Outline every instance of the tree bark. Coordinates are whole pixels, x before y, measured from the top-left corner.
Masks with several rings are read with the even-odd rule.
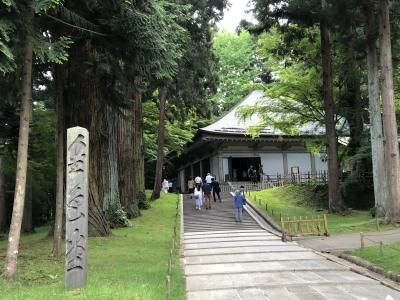
[[[7,252],[5,262],[4,277],[11,278],[16,274],[17,268],[17,263],[19,248],[19,244],[24,207],[28,157],[29,129],[32,104],[32,54],[33,47],[31,37],[29,36],[32,31],[34,14],[31,1],[26,1],[26,14],[24,19],[27,32],[24,48],[23,61],[22,88],[20,119],[17,160],[16,180],[14,198],[13,210],[9,235]]]
[[[89,53],[95,60],[99,55],[90,42],[90,40],[81,40],[74,43],[70,50],[69,60],[65,67],[66,71],[65,75],[64,96],[65,104],[64,108],[65,128],[80,126],[88,129],[90,134],[89,145],[89,188],[88,211],[89,235],[94,236],[105,236],[111,233],[109,224],[103,210],[103,204],[108,186],[108,167],[107,158],[108,148],[106,110],[106,104],[105,93],[103,88],[105,85],[101,76],[97,73],[95,68],[85,69],[85,61]]]
[[[393,68],[392,63],[391,40],[389,14],[389,0],[380,0],[379,26],[380,60],[381,70],[381,92],[383,111],[383,130],[385,138],[385,166],[386,166],[390,200],[385,218],[389,222],[396,222],[400,221],[400,177],[399,179],[400,171],[398,139],[393,86]]]
[[[4,164],[4,160],[3,156],[0,156],[0,233],[1,233],[5,232],[7,228],[6,219],[6,204],[5,191]]]
[[[134,189],[135,174],[134,161],[134,132],[133,109],[133,102],[132,107],[125,109],[121,109],[118,119],[117,128],[117,137],[118,139],[117,143],[118,149],[118,173],[119,175],[118,182],[120,194],[121,204],[126,213],[128,218],[138,217],[140,214],[138,201],[134,201],[135,196]]]
[[[328,160],[328,170],[329,210],[332,214],[344,211],[344,206],[340,192],[338,168],[337,146],[337,142],[335,126],[335,119],[334,106],[332,82],[331,48],[329,37],[329,33],[325,14],[326,6],[325,0],[322,0],[322,12],[320,24],[321,46],[322,65],[323,73],[323,91],[324,97],[325,123],[327,144]]]
[[[106,108],[106,114],[108,137],[108,149],[107,153],[108,171],[108,190],[106,193],[105,199],[103,202],[103,209],[105,212],[114,201],[120,203],[119,189],[118,184],[118,158],[116,146],[117,142],[116,119],[116,112],[111,106],[107,105]]]
[[[159,100],[160,98],[159,107],[160,110],[159,115],[159,120],[158,141],[157,160],[156,164],[155,177],[154,186],[151,198],[153,200],[160,198],[163,171],[164,157],[165,126],[165,109],[167,89],[165,86],[159,89]]]
[[[379,215],[384,215],[387,209],[387,205],[389,201],[388,196],[387,175],[385,169],[384,145],[382,124],[381,107],[379,81],[379,71],[376,44],[377,39],[375,10],[376,6],[374,0],[368,0],[366,6],[366,26],[367,48],[368,83],[369,106],[370,112],[370,129],[371,145],[372,159],[373,175],[374,193],[376,213]]]
[[[57,128],[56,141],[56,179],[56,195],[55,216],[55,220],[53,236],[53,250],[52,252],[54,256],[60,256],[62,252],[61,247],[62,241],[63,225],[64,203],[64,191],[65,187],[64,180],[64,151],[65,143],[64,132],[65,132],[63,116],[64,114],[63,110],[64,104],[63,94],[64,74],[64,65],[55,65],[56,99]]]
[[[134,112],[133,116],[134,130],[134,168],[135,172],[134,181],[134,200],[138,205],[140,207],[146,206],[145,184],[144,179],[144,149],[143,134],[144,136],[143,127],[143,112],[142,95],[140,91],[139,92],[141,79],[137,78],[135,80],[135,85],[137,89],[134,94]]]
[[[33,233],[34,231],[32,216],[32,188],[30,187],[26,189],[25,198],[25,202],[24,206],[23,219],[22,228],[24,233]]]

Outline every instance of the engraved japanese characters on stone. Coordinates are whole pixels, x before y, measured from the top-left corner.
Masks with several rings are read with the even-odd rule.
[[[88,138],[88,133],[86,129],[79,127],[74,127],[67,130],[66,187],[66,252],[65,275],[66,288],[80,288],[86,286],[87,268],[87,243],[88,221],[87,217],[88,213],[88,157],[89,149]]]

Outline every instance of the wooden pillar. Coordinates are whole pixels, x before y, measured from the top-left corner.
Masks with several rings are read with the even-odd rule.
[[[219,182],[225,182],[224,170],[223,169],[223,159],[221,153],[218,153],[218,162]]]
[[[316,160],[315,156],[311,153],[310,152],[311,168],[311,173],[313,178],[314,178],[317,172],[316,167]]]
[[[285,179],[286,179],[289,173],[288,170],[288,165],[287,152],[284,152],[282,153],[283,157],[283,165],[284,175]]]

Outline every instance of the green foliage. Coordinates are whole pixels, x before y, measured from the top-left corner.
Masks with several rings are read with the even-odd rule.
[[[145,210],[150,208],[151,207],[149,202],[148,197],[147,197],[145,192],[139,191],[137,195],[137,198],[139,202],[139,209],[143,209]]]
[[[106,211],[106,216],[111,228],[125,227],[129,227],[132,225],[131,224],[128,219],[126,213],[121,206],[120,202],[118,201],[111,201]]]
[[[242,31],[237,35],[232,33],[224,32],[218,33],[214,38],[213,48],[218,58],[218,67],[219,83],[217,92],[213,97],[213,102],[220,106],[222,111],[229,109],[245,96],[252,88],[253,81],[256,77],[261,76],[261,69],[258,63],[256,52],[256,44],[252,36],[246,31]]]
[[[383,268],[388,271],[391,271],[395,273],[400,275],[400,242],[394,242],[396,243],[384,244],[382,254],[379,245],[370,246],[363,249],[359,249],[355,250],[352,254],[360,257],[371,262],[372,263],[377,265]]]
[[[14,281],[7,281],[0,277],[1,300],[21,299],[40,300],[63,299],[126,299],[159,300],[165,299],[165,290],[164,285],[174,226],[177,195],[173,194],[164,194],[161,199],[152,202],[152,208],[142,212],[141,216],[131,221],[134,226],[124,228],[114,229],[112,237],[89,237],[89,270],[88,283],[85,289],[72,290],[66,291],[64,281],[64,270],[65,264],[64,257],[58,259],[48,255],[52,245],[52,240],[46,237],[48,233],[49,227],[37,228],[37,233],[22,236],[21,243],[18,274]],[[184,278],[180,267],[178,250],[172,253],[171,299],[180,300],[185,299],[185,287]],[[5,253],[7,239],[0,238],[0,252]],[[0,268],[4,266],[4,256],[0,256]]]
[[[47,63],[45,62],[61,64],[68,60],[68,50],[73,41],[67,37],[61,37],[53,42],[48,42],[43,35],[36,35],[33,41],[35,52],[36,57],[38,58],[41,63]]]
[[[305,184],[299,185],[289,185],[251,193],[250,200],[254,199],[255,195],[258,200],[252,202],[265,212],[265,205],[268,204],[268,215],[274,219],[278,225],[280,221],[280,213],[284,217],[300,217],[327,214],[328,218],[328,222],[329,232],[333,234],[366,232],[371,231],[376,231],[376,219],[371,217],[369,210],[354,210],[348,211],[344,214],[328,214],[327,207],[328,198],[327,187],[319,184]],[[383,225],[379,226],[381,230],[386,230],[393,229],[393,225]],[[271,214],[274,209],[274,215]],[[258,204],[260,199],[261,205]]]

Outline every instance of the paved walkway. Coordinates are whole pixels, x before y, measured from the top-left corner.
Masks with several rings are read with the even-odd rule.
[[[365,299],[400,299],[400,292],[395,291],[380,284],[376,281],[353,272],[346,267],[328,260],[309,249],[301,247],[295,242],[284,243],[276,236],[263,229],[248,213],[244,213],[244,221],[241,225],[234,222],[232,203],[229,198],[224,199],[223,203],[216,203],[211,210],[204,210],[198,211],[194,209],[194,201],[186,196],[184,202],[184,220],[183,257],[186,279],[188,300],[247,300],[267,299],[294,300],[334,299],[338,300]]]
[[[354,233],[352,234],[346,234],[336,235],[328,237],[296,238],[296,241],[300,244],[318,251],[325,252],[341,252],[347,250],[351,250],[355,249],[360,248],[360,233]],[[365,246],[375,245],[379,245],[380,240],[385,244],[391,243],[395,242],[400,241],[400,230],[389,230],[391,231],[376,232],[372,232],[364,233],[364,240]]]

